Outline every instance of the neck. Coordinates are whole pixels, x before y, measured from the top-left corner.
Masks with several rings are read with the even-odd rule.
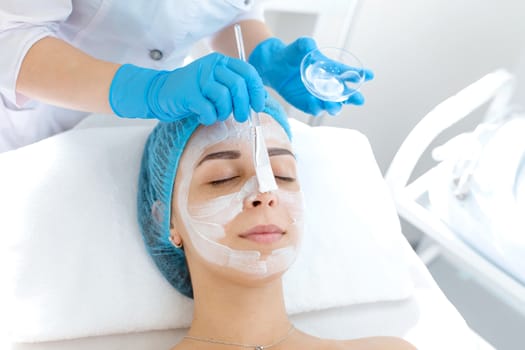
[[[248,286],[214,278],[213,273],[193,281],[194,291],[194,316],[189,335],[204,338],[210,338],[223,341],[247,344],[267,345],[286,335],[291,325],[285,309],[281,277],[276,277],[266,283],[258,282],[256,286]]]

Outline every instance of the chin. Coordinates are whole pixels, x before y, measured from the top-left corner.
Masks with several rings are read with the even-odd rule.
[[[272,283],[281,283],[282,277],[286,271],[288,271],[289,267],[279,271],[274,271],[273,273],[266,275],[257,275],[239,272],[235,271],[230,278],[231,281],[239,285],[246,287],[255,287],[253,288],[262,287],[268,285]]]
[[[246,264],[237,266],[223,266],[210,263],[206,264],[213,272],[216,277],[222,278],[233,283],[247,287],[255,287],[262,286],[280,280],[283,275],[293,264],[297,256],[297,246],[285,245],[272,249],[267,253],[261,252],[261,260],[255,263],[251,266]],[[290,250],[282,251],[282,255],[271,256],[272,251],[278,250],[290,246]],[[253,251],[254,249],[248,249]]]

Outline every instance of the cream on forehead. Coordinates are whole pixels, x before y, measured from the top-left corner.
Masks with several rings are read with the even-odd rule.
[[[185,150],[192,149],[192,155],[200,157],[206,149],[212,147],[217,144],[226,141],[230,141],[237,144],[240,141],[250,142],[251,138],[251,131],[248,123],[239,123],[232,118],[230,118],[223,122],[216,123],[210,126],[203,126],[198,128],[189,141]],[[263,134],[266,141],[282,141],[289,143],[288,137],[286,133],[279,123],[269,116],[261,113],[260,115],[261,125],[263,129]]]

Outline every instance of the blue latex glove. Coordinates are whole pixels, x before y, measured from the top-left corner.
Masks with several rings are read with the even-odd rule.
[[[143,68],[128,64],[121,66],[115,75],[111,84],[109,99],[110,105],[115,114],[121,117],[134,118],[154,118],[168,122],[183,118],[195,113],[202,124],[209,125],[219,120],[225,120],[233,112],[236,121],[244,122],[248,119],[250,107],[259,112],[263,110],[267,94],[262,81],[256,70],[248,63],[216,53],[212,53],[193,62],[187,66],[170,71],[160,71]]]
[[[350,104],[361,105],[365,102],[363,96],[359,91],[352,95],[345,102],[331,102],[323,101],[310,94],[301,80],[300,69],[301,62],[305,55],[318,47],[312,38],[306,37],[302,37],[287,46],[280,40],[276,38],[271,38],[262,42],[254,49],[249,58],[249,62],[255,67],[262,78],[265,85],[271,87],[279,93],[289,103],[295,107],[311,115],[318,115],[324,110],[333,115],[338,114],[342,107],[342,104]],[[365,81],[374,78],[372,71],[364,69]]]

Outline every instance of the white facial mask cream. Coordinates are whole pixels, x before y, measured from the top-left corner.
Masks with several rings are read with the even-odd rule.
[[[179,184],[177,202],[181,218],[188,232],[191,242],[200,256],[209,262],[221,266],[228,267],[253,276],[255,278],[263,278],[279,272],[285,271],[295,259],[297,252],[297,243],[273,251],[263,257],[258,250],[237,250],[220,243],[221,239],[225,237],[225,226],[243,211],[245,201],[249,198],[255,198],[259,193],[259,186],[255,176],[247,180],[238,192],[232,193],[214,198],[198,205],[188,205],[189,190],[193,172],[196,167],[206,148],[227,140],[233,144],[243,142],[249,142],[250,138],[249,126],[235,122],[232,118],[212,126],[200,129],[193,136],[185,151],[192,150],[182,158],[179,167],[178,175],[181,179]],[[282,210],[286,212],[290,220],[288,229],[295,226],[300,237],[302,235],[303,217],[303,200],[301,191],[289,191],[278,189],[272,193],[277,199]],[[279,125],[268,121],[262,125],[267,140],[281,140],[288,137]]]

